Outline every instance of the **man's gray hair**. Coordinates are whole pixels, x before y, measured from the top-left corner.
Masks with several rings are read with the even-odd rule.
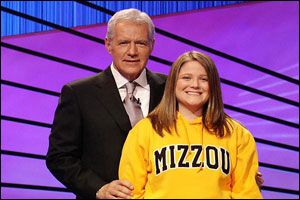
[[[144,23],[148,24],[148,40],[152,46],[152,42],[154,38],[155,30],[154,25],[151,19],[148,15],[148,14],[139,10],[131,8],[132,9],[128,9],[122,10],[114,14],[110,20],[109,19],[106,37],[110,42],[113,40],[114,34],[114,30],[117,23],[121,21],[128,21],[133,22],[138,24],[142,24]]]

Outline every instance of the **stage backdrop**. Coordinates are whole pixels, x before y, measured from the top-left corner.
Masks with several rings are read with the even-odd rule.
[[[222,89],[226,112],[243,123],[251,132],[256,140],[261,172],[265,180],[262,192],[264,198],[299,199],[299,191],[299,2],[256,2],[153,17],[157,30],[155,47],[147,67],[153,71],[168,74],[172,62],[185,51],[197,50],[208,54],[215,62],[222,79]],[[1,37],[1,198],[75,198],[73,194],[69,192],[50,174],[45,164],[45,156],[48,146],[48,137],[62,86],[71,81],[92,75],[106,68],[111,62],[111,56],[106,52],[103,42],[106,31],[106,23],[76,28],[68,32],[57,30],[11,37]]]

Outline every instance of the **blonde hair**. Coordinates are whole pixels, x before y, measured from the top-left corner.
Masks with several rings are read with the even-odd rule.
[[[220,80],[218,72],[216,67],[214,63],[210,57],[202,53],[195,51],[191,51],[183,54],[174,62],[171,69],[167,80],[163,97],[160,103],[148,116],[152,123],[153,128],[159,135],[163,136],[163,129],[170,134],[173,127],[177,133],[176,121],[177,117],[178,104],[176,98],[175,89],[181,67],[186,63],[192,61],[196,61],[200,63],[205,69],[208,77],[208,82],[210,90],[209,93],[209,98],[203,108],[202,119],[204,127],[209,131],[213,132],[218,136],[223,137],[225,134],[225,129],[228,134],[232,133],[231,132],[230,127],[232,128],[232,124],[230,122],[231,117],[224,112],[224,108],[221,91]]]

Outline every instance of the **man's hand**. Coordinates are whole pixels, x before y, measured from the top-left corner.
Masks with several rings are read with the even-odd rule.
[[[99,199],[115,199],[120,198],[129,199],[132,197],[133,193],[132,191],[134,188],[128,181],[124,180],[116,180],[107,184],[100,188],[97,194],[96,198]]]
[[[263,177],[262,179],[262,175],[259,171],[256,173],[255,180],[256,178],[256,182],[259,187],[260,188],[261,188],[264,181]]]

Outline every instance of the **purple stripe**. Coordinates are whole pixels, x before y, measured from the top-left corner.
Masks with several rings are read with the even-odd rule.
[[[148,69],[154,72],[157,72],[163,74],[168,75],[171,68],[170,66],[156,62],[157,61],[153,61],[149,59],[147,66]]]
[[[46,123],[52,124],[55,110],[58,103],[58,97],[50,95],[46,95],[41,93],[27,90],[5,85],[1,84],[1,115],[4,115],[12,117],[30,120]]]
[[[58,187],[64,187],[59,181],[55,179],[46,166],[45,160],[30,158],[15,156],[5,155],[1,154],[1,182],[10,183],[24,184],[33,185],[45,186]]]
[[[11,188],[1,187],[1,198],[6,199],[74,199],[76,198],[74,194],[73,193],[63,192],[48,191],[38,190],[25,189],[15,188]]]
[[[259,143],[256,143],[256,144],[258,155],[259,162],[281,166],[286,167],[297,169],[299,169],[299,152],[294,151],[268,145]]]
[[[63,85],[68,83],[74,80],[85,77],[95,74],[95,72],[88,71],[83,69],[76,68],[76,67],[49,60],[39,57],[5,48],[1,47],[1,66],[1,78],[4,80],[23,84],[48,90],[58,92],[60,92]],[[18,58],[19,62],[11,62]]]
[[[105,68],[111,63],[111,59],[109,54],[106,50],[104,45],[99,43],[82,38],[68,33],[57,31],[50,31],[46,32],[38,33],[26,35],[22,37],[8,37],[1,40],[4,42],[39,52],[71,61],[101,69]],[[85,28],[90,34],[105,30],[105,26],[104,24],[99,27]],[[102,28],[104,30],[98,30]]]
[[[246,91],[225,84],[221,84],[222,86],[222,92],[224,104],[231,105],[240,108],[252,111],[269,116],[288,121],[296,123],[299,123],[299,110],[297,107],[271,99],[270,98],[255,94],[254,93],[246,95],[242,95]]]
[[[229,114],[230,116],[239,121],[251,132],[253,136],[258,138],[280,143],[294,146],[299,147],[299,129],[280,124],[266,120],[240,113],[225,109],[225,112]]]
[[[269,169],[271,168],[260,167],[259,170],[263,175],[264,181],[263,185],[266,186],[280,188],[284,189],[299,190],[299,173],[287,172],[281,170]]]
[[[47,152],[48,148],[48,143],[49,143],[48,139],[50,132],[50,128],[46,128],[38,126],[31,125],[3,120],[1,120],[1,149],[4,150],[34,154],[41,155],[45,156]]]
[[[279,192],[275,192],[264,190],[261,191],[261,192],[264,199],[299,199],[299,195],[288,194],[286,193]]]

